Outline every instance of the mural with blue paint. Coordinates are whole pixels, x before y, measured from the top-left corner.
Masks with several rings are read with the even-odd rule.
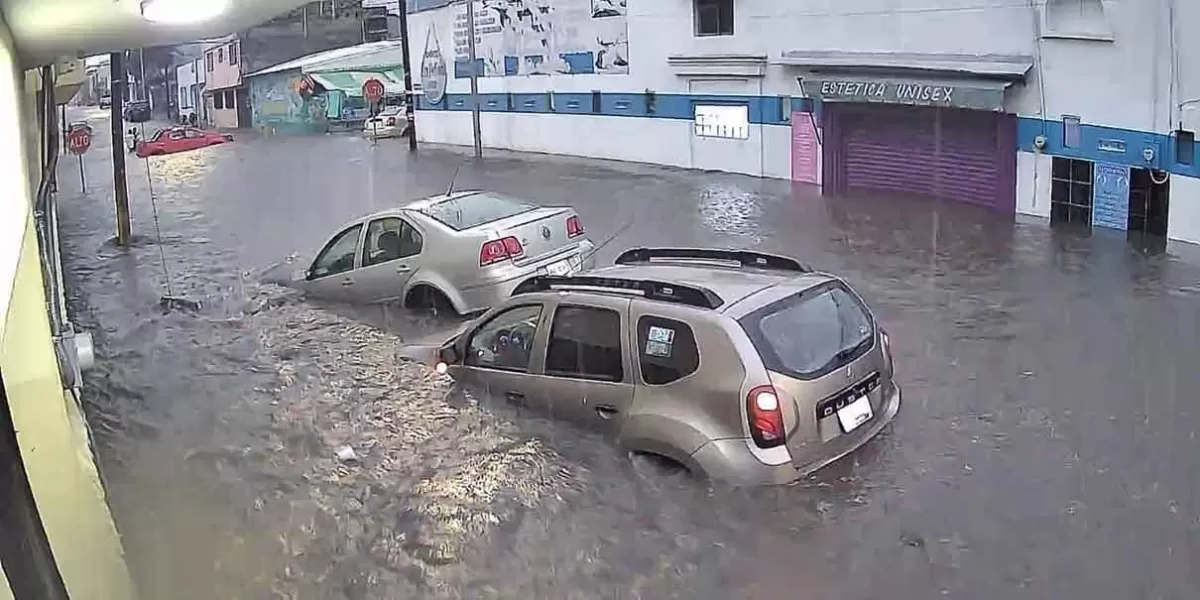
[[[312,81],[296,71],[267,74],[249,78],[250,97],[253,124],[256,128],[266,126],[274,128],[277,133],[323,133],[327,128],[327,99],[325,93],[313,93]]]
[[[1099,162],[1094,167],[1093,205],[1092,226],[1097,227],[1124,230],[1128,227],[1130,184],[1130,169],[1127,165]]]
[[[565,74],[625,74],[629,73],[627,0],[475,0],[476,61],[480,77],[496,77]],[[467,2],[442,9],[453,11],[452,32],[440,32],[431,26],[425,48],[440,46],[435,40],[453,40],[454,78],[470,77]]]

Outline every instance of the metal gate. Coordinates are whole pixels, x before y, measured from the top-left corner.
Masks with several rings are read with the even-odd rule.
[[[1015,212],[1016,140],[1015,116],[1002,113],[956,109],[827,103],[825,113],[827,142],[825,161],[825,193],[842,194],[856,189],[918,195],[980,205],[1006,212]]]

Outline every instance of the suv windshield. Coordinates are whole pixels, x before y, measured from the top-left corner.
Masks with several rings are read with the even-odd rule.
[[[768,369],[804,379],[816,378],[852,361],[870,349],[874,336],[873,321],[860,300],[841,285],[836,283],[810,289],[770,304],[741,318],[739,322],[750,337]]]
[[[480,192],[438,202],[419,211],[458,231],[506,218],[537,209],[538,206],[529,202],[493,193]]]

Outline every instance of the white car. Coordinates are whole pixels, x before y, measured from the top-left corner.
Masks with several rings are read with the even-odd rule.
[[[366,120],[363,126],[363,135],[368,137],[381,138],[401,137],[406,134],[409,128],[404,106],[393,106],[386,108],[374,117]]]

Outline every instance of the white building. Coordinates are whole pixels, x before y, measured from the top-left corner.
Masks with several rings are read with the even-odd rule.
[[[477,55],[481,70],[482,143],[487,147],[598,157],[809,181],[833,196],[857,189],[909,192],[986,205],[1003,214],[1023,213],[1056,221],[1084,221],[1090,225],[1164,233],[1174,239],[1200,242],[1200,171],[1193,134],[1200,121],[1200,38],[1186,32],[1200,22],[1200,1],[1177,0],[475,0]],[[423,89],[417,112],[419,138],[428,142],[471,144],[465,1],[409,0],[410,52]]]
[[[203,94],[205,84],[204,75],[203,58],[198,58],[176,66],[176,87],[175,92],[178,104],[180,117],[186,119],[195,112],[197,124],[205,122]]]

